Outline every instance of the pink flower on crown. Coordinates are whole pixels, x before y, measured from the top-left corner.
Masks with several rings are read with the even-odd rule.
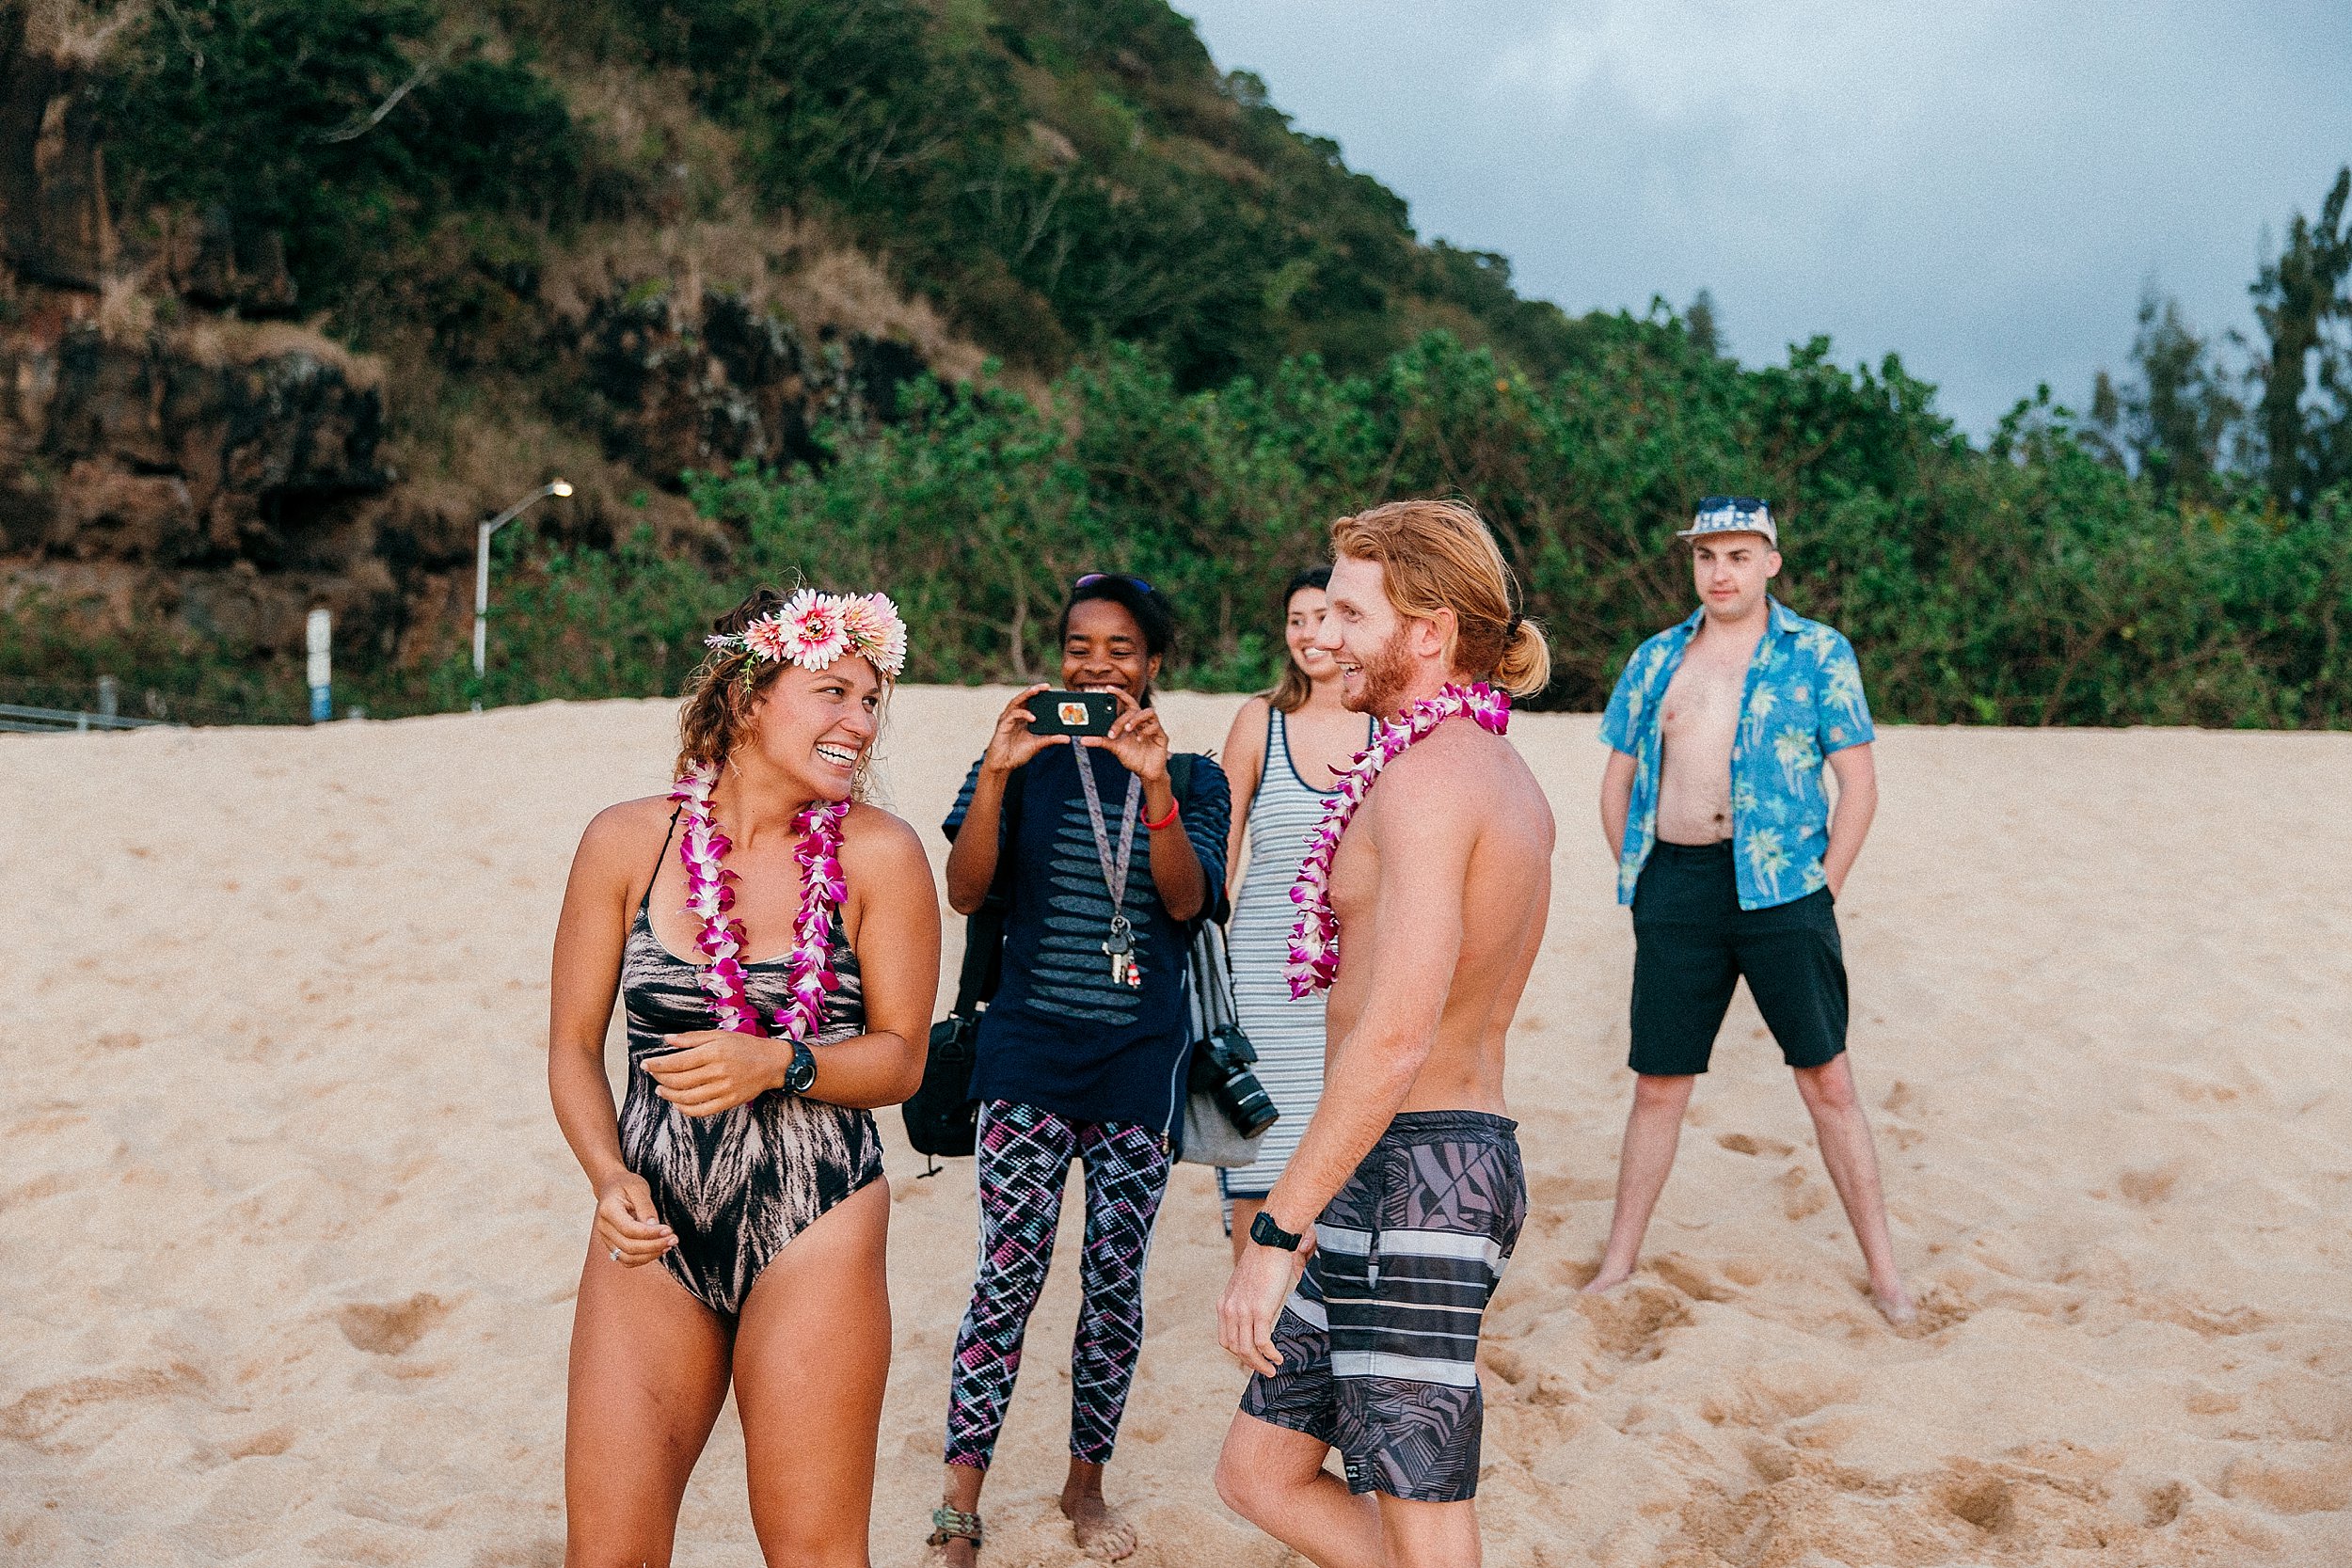
[[[759,618],[748,626],[742,638],[745,648],[754,655],[772,661],[782,661],[793,657],[791,633],[779,614],[772,614]]]
[[[854,652],[871,660],[885,677],[896,677],[904,667],[907,638],[905,626],[894,603],[882,593],[840,599],[842,624]]]
[[[849,637],[843,623],[840,600],[804,588],[789,601],[783,611],[786,649],[784,657],[812,672],[824,670],[849,648]]]

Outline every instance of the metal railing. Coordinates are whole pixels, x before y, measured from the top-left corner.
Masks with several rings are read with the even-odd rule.
[[[152,726],[271,725],[299,722],[299,715],[269,705],[185,697],[151,689],[130,688],[114,677],[102,675],[91,681],[0,679],[0,732],[48,733],[103,730],[116,731]]]
[[[0,732],[27,733],[53,733],[100,731],[119,731],[166,725],[167,721],[127,718],[117,715],[0,703]]]

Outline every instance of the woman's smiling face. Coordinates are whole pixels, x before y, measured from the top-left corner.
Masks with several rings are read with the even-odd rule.
[[[1061,676],[1064,689],[1075,690],[1123,690],[1139,703],[1144,702],[1160,668],[1161,658],[1149,653],[1144,631],[1134,615],[1115,599],[1086,599],[1070,608],[1062,649]]]
[[[836,800],[849,799],[860,765],[878,735],[883,688],[882,677],[865,657],[842,657],[815,673],[796,665],[787,667],[767,689],[750,721],[749,742],[764,760],[817,797]]]
[[[1334,676],[1338,668],[1329,652],[1314,643],[1327,610],[1327,598],[1324,589],[1309,586],[1298,589],[1288,600],[1284,638],[1291,657],[1311,682]]]

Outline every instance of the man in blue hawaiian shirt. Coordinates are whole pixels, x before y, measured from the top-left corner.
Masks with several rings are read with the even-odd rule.
[[[1615,687],[1600,732],[1612,750],[1600,796],[1604,829],[1618,863],[1618,902],[1631,905],[1636,945],[1629,1063],[1636,1075],[1607,1251],[1588,1291],[1606,1291],[1629,1278],[1675,1157],[1681,1119],[1741,976],[1794,1073],[1831,1177],[1862,1248],[1874,1301],[1891,1322],[1908,1322],[1915,1312],[1893,1259],[1876,1152],[1846,1057],[1847,982],[1833,903],[1861,848],[1877,804],[1872,726],[1852,647],[1837,630],[1794,614],[1767,593],[1782,562],[1770,507],[1754,498],[1714,497],[1703,501],[1688,531],[1700,610],[1637,648]],[[1835,810],[1823,784],[1824,766],[1838,778]]]

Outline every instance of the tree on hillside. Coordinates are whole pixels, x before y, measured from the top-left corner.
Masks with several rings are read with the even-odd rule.
[[[2245,408],[2231,388],[2232,376],[2181,312],[2177,301],[2158,293],[2152,284],[2143,293],[2138,309],[2138,332],[2130,354],[2138,376],[2119,386],[2104,369],[2095,379],[2085,442],[2106,460],[2144,476],[2165,499],[2211,500],[2229,454],[2225,450],[2245,416]]]
[[[2308,509],[2331,484],[2352,482],[2352,347],[2344,341],[2344,327],[2352,325],[2352,297],[2345,293],[2347,273],[2352,273],[2352,233],[2343,226],[2347,197],[2352,195],[2352,165],[2340,171],[2314,224],[2296,213],[2280,255],[2265,264],[2251,289],[2267,352],[2254,372],[2262,389],[2257,423],[2269,491],[2280,506]],[[2306,406],[2306,392],[2315,379],[2327,401],[2317,408]]]

